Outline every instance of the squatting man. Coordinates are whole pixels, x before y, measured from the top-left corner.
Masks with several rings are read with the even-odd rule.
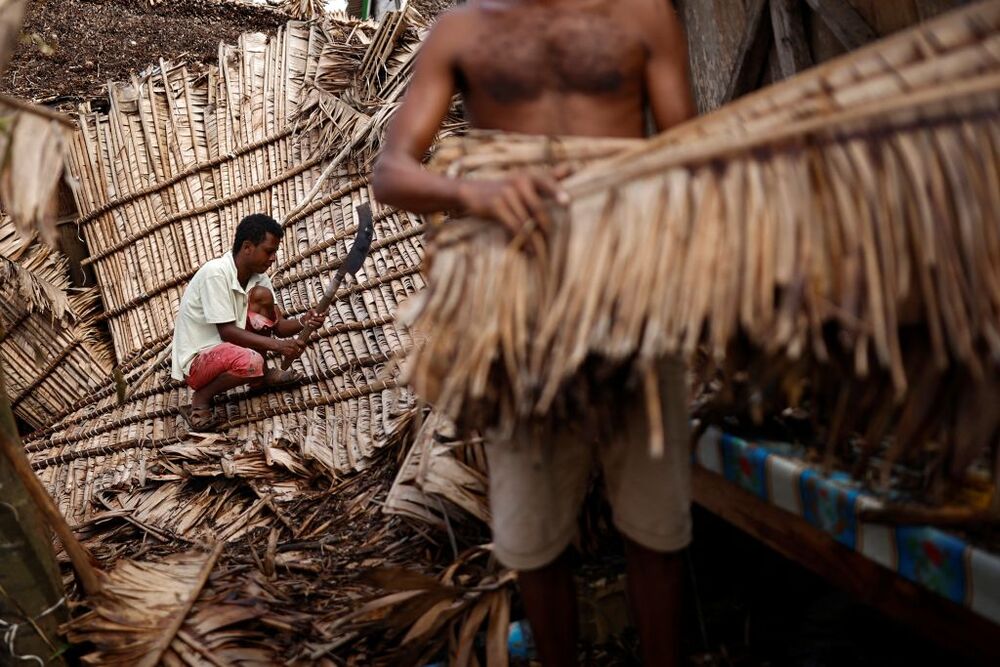
[[[217,426],[212,403],[214,397],[238,386],[278,386],[296,380],[295,371],[266,366],[264,355],[270,353],[292,360],[300,356],[305,346],[294,338],[306,326],[320,328],[327,314],[310,310],[295,320],[287,318],[274,304],[274,288],[266,272],[273,263],[283,235],[283,228],[272,218],[262,214],[252,214],[243,219],[238,226],[231,251],[204,264],[194,276],[184,292],[175,324],[172,351],[172,377],[178,380],[184,380],[193,391],[191,403],[186,415],[193,431],[208,431]]]

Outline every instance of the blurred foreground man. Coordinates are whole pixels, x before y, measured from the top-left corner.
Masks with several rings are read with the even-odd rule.
[[[553,174],[524,173],[494,180],[453,179],[428,172],[420,165],[458,91],[472,127],[525,134],[640,138],[646,134],[648,111],[660,132],[693,116],[685,41],[677,18],[668,0],[474,0],[441,16],[423,45],[408,92],[393,121],[375,171],[375,193],[381,202],[419,213],[446,211],[494,221],[516,234],[527,223],[547,223],[546,200],[567,203]],[[646,664],[655,667],[678,664],[682,561],[678,552],[690,543],[690,491],[685,392],[681,372],[667,405],[670,440],[666,457],[652,459],[644,433],[622,433],[598,449],[585,438],[559,433],[541,458],[514,443],[491,443],[488,448],[494,542],[497,557],[504,565],[519,570],[520,587],[542,661],[546,666],[575,665],[578,630],[576,596],[565,553],[574,534],[593,459],[600,458],[615,522],[626,541],[630,598]]]

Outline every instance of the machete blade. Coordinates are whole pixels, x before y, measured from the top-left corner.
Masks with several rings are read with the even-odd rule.
[[[374,236],[373,217],[370,203],[364,203],[357,210],[359,221],[357,235],[344,263],[346,273],[355,274],[361,267],[371,247]]]

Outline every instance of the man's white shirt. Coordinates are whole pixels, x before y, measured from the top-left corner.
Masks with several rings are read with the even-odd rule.
[[[264,274],[252,274],[245,289],[238,281],[237,271],[232,253],[228,252],[222,256],[209,261],[200,268],[187,287],[182,298],[174,330],[172,356],[172,378],[182,381],[190,370],[190,366],[197,354],[222,342],[216,325],[231,322],[244,329],[248,310],[248,294],[255,286],[264,286],[273,292],[273,286],[269,277]]]

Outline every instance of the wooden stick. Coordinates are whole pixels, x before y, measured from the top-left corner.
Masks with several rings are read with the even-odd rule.
[[[876,34],[859,13],[845,0],[806,0],[811,8],[818,14],[840,42],[849,52],[873,41],[877,38]]]
[[[0,105],[6,106],[10,108],[40,116],[57,122],[70,129],[77,130],[77,125],[66,115],[52,110],[44,106],[32,103],[32,102],[4,94],[0,93]]]
[[[728,102],[752,90],[756,85],[764,66],[772,40],[773,34],[771,23],[763,19],[768,5],[768,0],[753,0],[747,12],[746,28],[737,52],[736,58],[722,103]]]
[[[71,529],[40,481],[33,471],[18,437],[13,415],[3,387],[4,381],[2,366],[0,366],[0,449],[41,513],[60,540],[72,563],[82,587],[87,595],[96,595],[102,587],[91,555],[76,538]]]
[[[771,17],[773,28],[775,44],[782,77],[786,79],[812,66],[813,62],[805,34],[799,0],[770,0]]]

